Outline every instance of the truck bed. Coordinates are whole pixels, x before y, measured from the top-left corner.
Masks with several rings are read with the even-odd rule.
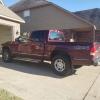
[[[72,65],[92,65],[93,64],[95,59],[93,58],[96,58],[96,55],[91,55],[91,51],[92,53],[91,49],[94,47],[94,43],[82,42],[81,43],[77,42],[72,42],[74,43],[68,42],[64,43],[62,42],[61,42],[57,43],[59,42],[55,43],[54,42],[46,44],[46,48],[45,52],[46,50],[46,55],[48,55],[48,56],[47,59],[51,59],[49,58],[48,57],[50,57],[49,53],[54,51],[52,50],[62,50],[60,51],[65,52],[71,57],[72,63]],[[96,47],[97,49],[97,45],[96,45]],[[97,43],[95,43],[96,44],[97,44]],[[98,44],[99,45],[99,42]]]

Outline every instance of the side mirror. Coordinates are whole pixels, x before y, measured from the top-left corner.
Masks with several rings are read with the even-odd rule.
[[[17,42],[21,42],[23,40],[21,36],[20,36],[14,40]]]

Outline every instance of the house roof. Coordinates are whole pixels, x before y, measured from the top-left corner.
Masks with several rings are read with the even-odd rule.
[[[63,11],[66,13],[68,13],[74,17],[75,18],[87,24],[96,28],[96,26],[94,24],[87,20],[79,16],[78,16],[75,14],[59,6],[51,2],[48,3],[50,3],[54,6]]]
[[[18,2],[10,7],[10,10],[11,8],[14,12],[18,12],[24,10],[33,8],[41,6],[47,5],[51,4],[47,1],[45,0],[22,0]]]
[[[22,18],[15,14],[15,13],[5,6],[1,4],[0,5],[0,18],[2,18],[14,21],[21,23],[24,23],[25,22]]]
[[[62,10],[62,11],[71,15],[76,19],[84,23],[90,27],[94,27],[94,25],[90,22],[89,22],[86,20],[74,14],[67,10],[66,10],[59,6],[49,1],[45,0],[20,0],[20,1],[10,7],[10,9],[14,10],[13,11],[17,13],[18,12],[29,9],[36,8],[48,5],[49,7],[49,5],[53,5],[54,6],[60,10]]]
[[[99,23],[100,17],[100,8],[97,8],[93,9],[86,10],[75,12],[76,15],[92,23],[92,24],[96,25],[97,29],[100,29],[100,21]]]

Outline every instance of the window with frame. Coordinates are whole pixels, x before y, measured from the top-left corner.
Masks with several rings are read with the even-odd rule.
[[[23,13],[24,18],[25,17],[29,17],[30,15],[30,10],[25,10]]]
[[[65,40],[64,33],[60,31],[55,30],[57,31],[52,30],[49,32],[48,41],[53,42],[65,42]]]
[[[45,37],[45,33],[46,35],[48,31],[33,31],[30,37],[33,41],[38,42],[44,42]]]

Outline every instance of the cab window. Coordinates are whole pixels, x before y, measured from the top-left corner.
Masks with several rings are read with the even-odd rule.
[[[45,37],[45,33],[47,33],[47,31],[42,30],[44,31],[33,31],[30,37],[33,41],[38,42],[44,42],[44,37],[45,39],[44,35]]]

